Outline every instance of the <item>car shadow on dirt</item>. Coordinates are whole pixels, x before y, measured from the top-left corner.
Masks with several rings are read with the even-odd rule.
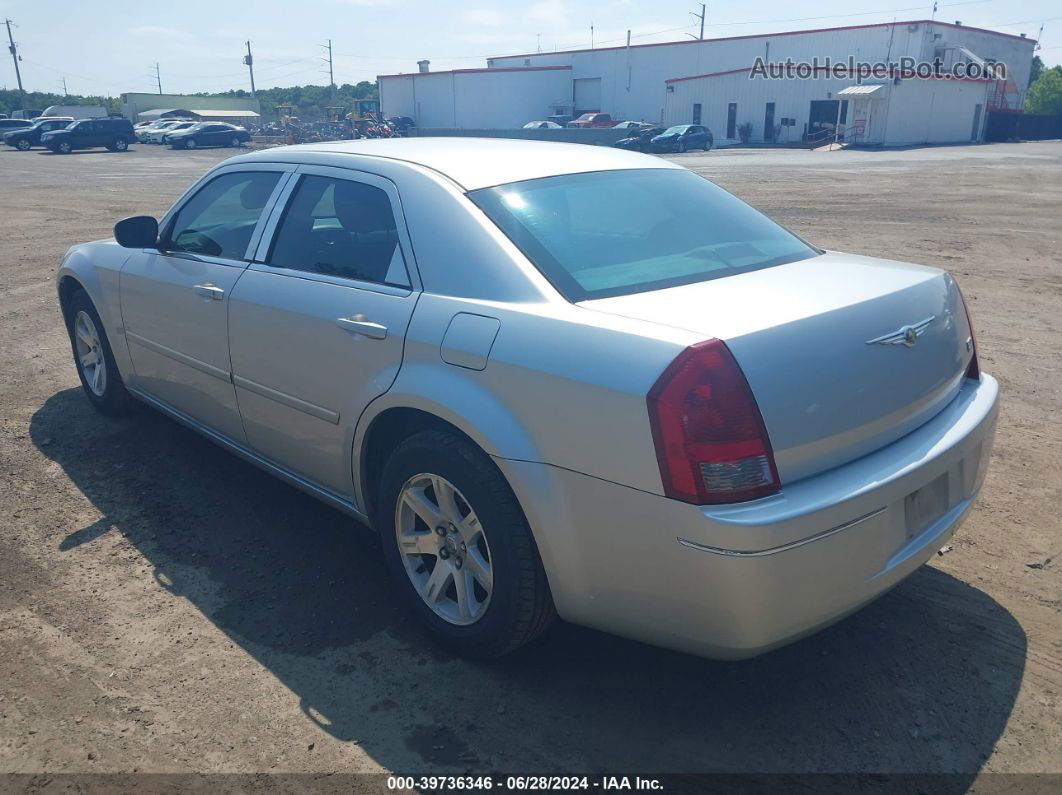
[[[711,772],[897,772],[949,774],[936,787],[963,793],[1006,726],[1024,672],[1026,635],[1010,613],[981,591],[933,568],[924,568],[877,602],[823,633],[755,660],[729,663],[706,661],[560,623],[529,650],[499,663],[481,664],[454,659],[425,639],[404,609],[396,605],[372,532],[224,451],[146,407],[119,421],[98,416],[76,388],[53,395],[31,418],[30,437],[104,515],[100,521],[63,532],[57,555],[92,555],[92,544],[106,532],[124,534],[153,566],[158,584],[192,602],[204,616],[300,697],[305,718],[341,741],[356,742],[382,766],[407,773],[414,766],[436,770]]]

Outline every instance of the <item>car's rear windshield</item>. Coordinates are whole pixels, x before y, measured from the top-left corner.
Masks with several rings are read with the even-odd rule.
[[[637,293],[724,277],[814,257],[821,253],[756,210],[709,181],[685,169],[637,169],[574,174],[518,182],[472,191],[468,195],[570,302]]]

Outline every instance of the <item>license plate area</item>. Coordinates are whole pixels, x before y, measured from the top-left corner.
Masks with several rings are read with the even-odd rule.
[[[904,502],[906,529],[906,538],[910,540],[921,534],[947,511],[949,503],[948,483],[949,479],[947,472],[921,488],[907,495]]]

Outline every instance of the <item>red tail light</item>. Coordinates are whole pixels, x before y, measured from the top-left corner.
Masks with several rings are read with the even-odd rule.
[[[654,384],[647,397],[650,423],[666,496],[696,504],[713,504],[737,502],[762,497],[779,491],[780,483],[769,439],[759,410],[746,379],[726,345],[721,340],[710,340],[688,347],[671,363]]]
[[[976,339],[971,316],[960,287],[956,280],[955,284],[967,319],[970,336],[969,340],[972,351],[972,355],[967,369],[964,377],[979,381],[980,377],[979,363],[978,361]]]

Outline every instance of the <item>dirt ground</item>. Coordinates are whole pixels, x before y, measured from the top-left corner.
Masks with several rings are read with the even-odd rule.
[[[0,151],[0,709],[0,772],[516,772],[946,772],[958,792],[982,772],[1062,772],[1062,355],[1062,142],[870,152],[733,151],[675,156],[823,247],[933,264],[954,272],[972,309],[982,367],[1002,382],[1002,408],[995,453],[979,504],[945,553],[878,602],[821,634],[753,661],[722,663],[688,657],[562,624],[521,656],[488,666],[450,658],[427,641],[393,600],[377,548],[369,532],[148,409],[119,422],[96,415],[80,394],[51,279],[69,245],[104,236],[123,215],[161,212],[205,169],[231,151],[174,152],[144,145],[127,154]]]

